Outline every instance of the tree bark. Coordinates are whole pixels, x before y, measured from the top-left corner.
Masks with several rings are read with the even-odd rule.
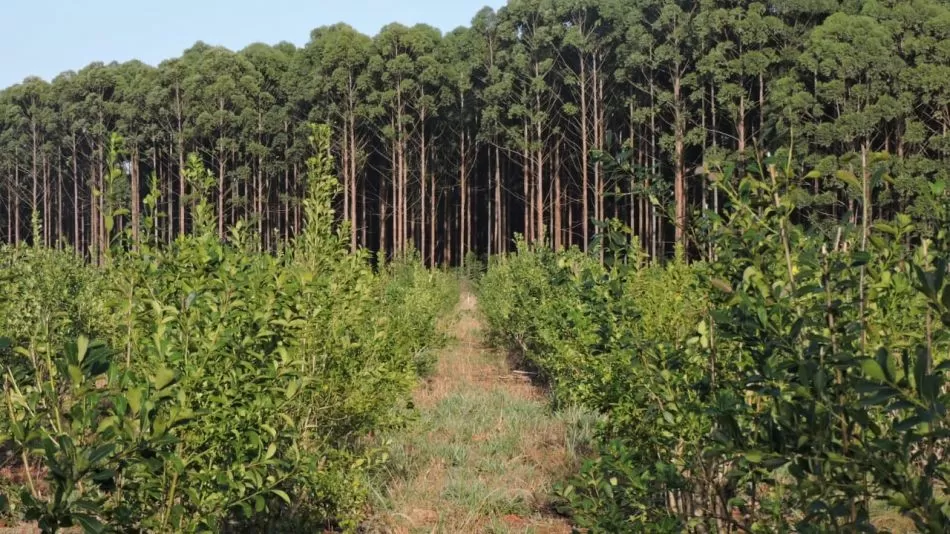
[[[140,237],[139,233],[140,227],[140,181],[139,150],[137,145],[132,149],[131,174],[131,217],[133,248],[137,249],[140,242]]]
[[[504,212],[502,201],[502,189],[501,166],[500,149],[496,144],[495,149],[495,186],[496,222],[497,231],[496,236],[497,242],[496,251],[503,254],[507,251],[505,235]]]
[[[679,68],[677,65],[677,71],[673,81],[675,145],[675,188],[675,234],[676,242],[681,245],[685,244],[686,206],[685,169],[685,127],[681,97],[681,88],[682,80],[679,74]]]
[[[582,57],[580,62],[581,138],[581,165],[582,181],[581,185],[582,223],[582,248],[585,252],[588,250],[589,238],[589,167],[588,156],[589,152],[588,115],[588,108],[587,87],[588,81],[586,71],[586,59]]]
[[[186,206],[187,187],[185,173],[185,148],[183,122],[183,107],[180,86],[176,84],[175,89],[176,113],[178,133],[177,137],[178,149],[179,173],[179,198],[178,202],[179,230],[179,235],[184,236],[186,232]]]
[[[460,260],[463,267],[465,266],[466,242],[465,236],[469,230],[468,221],[468,209],[469,211],[468,196],[467,171],[465,154],[466,146],[466,134],[462,125],[463,129],[460,135],[460,151],[459,155],[460,167],[460,209],[461,213],[460,218],[461,225],[460,232],[462,239],[460,239]]]
[[[544,141],[542,135],[542,126],[541,122],[538,118],[541,112],[541,106],[540,93],[535,93],[536,116],[535,123],[537,148],[536,153],[536,166],[535,170],[536,174],[536,207],[535,205],[537,219],[536,226],[536,242],[543,244],[545,236],[544,213],[543,182],[544,166],[543,159]],[[535,68],[536,77],[541,76],[536,63]]]
[[[80,229],[81,219],[79,191],[78,154],[75,134],[71,137],[72,145],[72,171],[73,193],[73,225],[74,247],[77,254],[82,252],[82,238]]]
[[[553,245],[556,251],[562,249],[562,210],[561,197],[562,199],[561,184],[560,155],[561,139],[559,138],[555,141],[553,175],[554,173],[553,215],[553,226],[552,230],[553,240]]]
[[[350,219],[351,223],[350,228],[350,245],[351,253],[357,252],[357,203],[356,199],[358,194],[357,158],[358,158],[355,129],[356,128],[355,113],[352,109],[353,104],[351,99],[351,108],[349,112],[349,152],[350,156],[349,160],[350,166],[349,170],[350,182]]]

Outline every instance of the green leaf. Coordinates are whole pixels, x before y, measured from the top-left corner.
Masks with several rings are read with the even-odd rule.
[[[290,504],[291,502],[289,495],[284,491],[279,489],[272,489],[271,492],[279,497],[283,500],[286,502],[284,503]]]
[[[85,533],[93,533],[97,534],[105,531],[105,525],[99,521],[96,517],[85,514],[73,514],[73,518],[79,525]]]
[[[827,451],[826,455],[829,460],[836,463],[842,463],[842,464],[847,462],[847,458],[841,454],[831,451]]]
[[[911,505],[907,497],[902,493],[894,493],[889,499],[890,503],[895,506],[901,510],[905,510],[910,509]]]
[[[128,391],[125,396],[133,415],[138,415],[141,409],[144,394],[142,388],[133,388]]]
[[[116,447],[115,443],[110,443],[98,447],[90,452],[88,458],[90,464],[94,464],[98,462],[109,455],[112,454]]]
[[[872,359],[865,359],[861,361],[862,369],[865,375],[872,380],[885,383],[886,379],[884,371],[879,363]]]
[[[938,180],[931,183],[931,191],[934,196],[942,196],[946,190],[946,182],[943,180]]]
[[[83,381],[83,374],[79,366],[75,365],[68,365],[67,370],[71,383],[75,386],[81,385]]]
[[[916,358],[914,364],[914,370],[913,383],[916,390],[920,391],[922,383],[928,372],[928,366],[931,359],[928,349],[924,346],[919,346],[916,352]]]
[[[300,385],[299,381],[293,379],[288,385],[285,391],[285,397],[289,400],[293,398],[297,393],[299,391]]]
[[[838,179],[850,186],[860,191],[862,188],[861,184],[857,177],[851,172],[846,170],[838,170],[835,174]]]
[[[172,369],[164,368],[158,371],[154,376],[150,377],[150,381],[155,388],[160,391],[172,384],[176,378],[176,374]]]
[[[893,226],[889,224],[883,223],[875,223],[873,228],[878,231],[883,232],[896,237],[898,234],[898,230]]]
[[[276,453],[277,449],[277,444],[275,443],[271,443],[268,447],[264,459],[267,460],[271,459]]]
[[[729,282],[719,278],[715,278],[710,281],[712,286],[721,291],[730,295],[734,290]]]
[[[86,355],[88,350],[89,344],[89,339],[84,336],[79,336],[76,342],[76,346],[77,352],[78,362],[82,362]]]
[[[916,415],[908,418],[894,425],[893,429],[897,432],[904,432],[913,428],[926,421],[924,419],[921,415]]]
[[[747,461],[754,464],[761,463],[765,455],[760,451],[750,451],[746,453],[745,452],[744,456]]]
[[[860,267],[866,265],[870,262],[871,256],[870,252],[862,251],[857,251],[852,254],[852,260],[851,267]]]

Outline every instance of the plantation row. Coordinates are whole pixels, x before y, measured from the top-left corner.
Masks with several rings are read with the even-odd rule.
[[[331,202],[337,187],[328,157],[329,129],[316,127],[311,138],[315,155],[308,162],[308,195],[304,203],[307,227],[297,239],[273,255],[257,253],[256,238],[241,223],[231,229],[227,243],[219,240],[208,188],[213,179],[199,164],[189,167],[188,180],[196,193],[191,206],[195,231],[164,248],[145,242],[133,248],[130,234],[118,231],[108,217],[122,217],[121,208],[106,213],[111,245],[105,268],[86,266],[74,254],[37,247],[0,248],[0,363],[4,370],[4,404],[0,421],[3,473],[0,489],[4,522],[36,521],[46,533],[74,525],[90,533],[119,527],[124,531],[314,531],[324,527],[354,529],[365,509],[367,471],[386,458],[366,437],[402,422],[410,390],[431,362],[427,350],[440,343],[434,321],[453,302],[454,282],[411,261],[372,269],[365,254],[350,254],[345,231],[335,232]],[[146,212],[142,235],[152,235],[151,219]]]
[[[760,165],[739,181],[729,171],[711,176],[729,205],[721,217],[707,213],[706,229],[697,237],[707,259],[688,264],[681,255],[666,264],[646,263],[628,229],[614,223],[603,237],[607,266],[576,250],[557,252],[521,243],[517,254],[495,261],[480,282],[480,303],[496,344],[519,351],[546,379],[559,403],[579,403],[607,415],[598,432],[597,450],[577,477],[558,491],[578,526],[599,532],[798,532],[950,531],[950,463],[946,459],[950,433],[946,373],[950,368],[950,285],[946,277],[949,255],[946,192],[934,191],[943,201],[931,215],[944,221],[933,239],[923,239],[911,218],[902,215],[857,227],[843,219],[804,217],[791,200],[808,183],[774,160]],[[873,183],[853,184],[865,200],[871,198]]]

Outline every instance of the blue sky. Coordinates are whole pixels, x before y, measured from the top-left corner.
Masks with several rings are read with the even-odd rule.
[[[255,42],[276,43],[285,40],[302,46],[313,28],[343,21],[368,34],[374,34],[384,25],[394,21],[409,24],[424,22],[446,31],[468,23],[478,10],[487,5],[498,9],[506,0],[182,0],[151,0],[135,2],[112,0],[9,0],[3,7],[3,29],[0,33],[0,88],[19,82],[27,76],[36,75],[49,79],[66,70],[76,70],[94,61],[123,61],[138,59],[151,64],[176,56],[199,40],[237,50]]]

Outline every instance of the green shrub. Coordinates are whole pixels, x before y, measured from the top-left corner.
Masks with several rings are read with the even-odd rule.
[[[49,347],[55,350],[82,334],[97,337],[105,337],[111,334],[113,327],[106,311],[106,290],[109,284],[103,273],[87,265],[74,252],[34,247],[0,246],[0,335],[20,345],[28,344],[39,349]],[[7,352],[1,364],[17,369],[34,367]]]
[[[875,531],[873,512],[883,501],[913,521],[921,532],[944,532],[950,525],[950,469],[945,460],[950,424],[945,373],[950,370],[950,290],[946,275],[950,258],[944,233],[935,242],[924,238],[907,215],[859,228],[840,223],[831,235],[796,215],[789,193],[800,186],[791,171],[773,168],[745,176],[736,188],[723,182],[720,189],[728,201],[724,217],[710,216],[708,242],[716,253],[712,261],[687,264],[680,255],[664,265],[643,266],[634,242],[621,252],[613,238],[609,269],[574,251],[562,253],[520,245],[517,255],[495,260],[480,284],[481,302],[494,343],[518,351],[548,379],[556,398],[579,402],[607,416],[598,433],[596,454],[586,462],[580,474],[558,491],[578,526],[597,532],[679,532],[683,531],[816,532]]]
[[[0,349],[7,358],[20,357],[24,373],[5,372],[4,386],[8,406],[0,418],[0,442],[27,465],[44,473],[49,492],[33,483],[8,503],[13,518],[37,519],[45,531],[77,525],[91,532],[106,524],[141,531],[297,531],[329,526],[353,531],[365,511],[368,471],[385,459],[384,453],[367,447],[367,436],[403,422],[412,389],[430,361],[429,350],[442,341],[435,322],[455,302],[457,286],[446,274],[426,271],[417,260],[407,259],[375,274],[364,253],[352,254],[333,226],[332,200],[337,187],[327,155],[328,128],[316,128],[304,209],[308,224],[300,238],[276,255],[257,252],[243,223],[232,228],[228,242],[219,241],[208,193],[213,179],[197,158],[190,158],[187,177],[197,200],[192,209],[194,232],[161,249],[143,243],[134,250],[123,248],[124,238],[116,237],[105,269],[87,268],[66,254],[32,249],[8,249],[1,256],[17,275],[3,278],[11,308],[4,307],[0,322],[13,338]],[[11,311],[22,302],[26,318],[44,325],[38,330]],[[91,344],[82,335],[94,336],[107,342]]]

